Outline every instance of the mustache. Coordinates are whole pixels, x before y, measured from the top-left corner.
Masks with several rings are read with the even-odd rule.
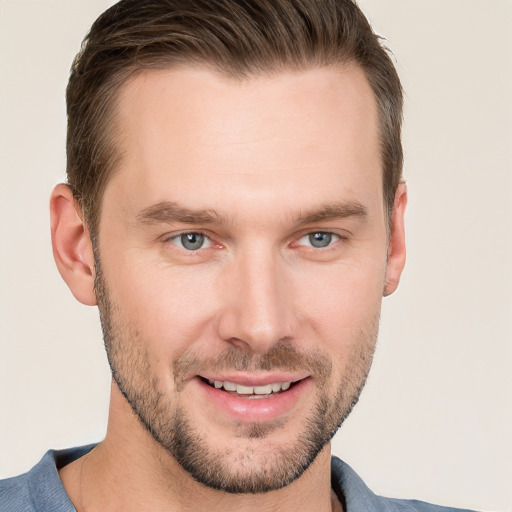
[[[208,357],[198,355],[191,349],[185,352],[172,363],[175,384],[178,391],[182,389],[188,376],[205,372],[226,371],[242,371],[247,372],[280,370],[285,371],[305,371],[313,375],[321,382],[327,382],[332,372],[332,362],[326,355],[318,350],[314,350],[306,352],[300,350],[290,343],[280,342],[273,346],[265,354],[253,354],[239,349],[233,346],[228,347],[217,355]]]

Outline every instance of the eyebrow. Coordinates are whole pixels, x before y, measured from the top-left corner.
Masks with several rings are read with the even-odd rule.
[[[357,218],[366,219],[368,215],[367,208],[360,203],[355,201],[349,202],[339,202],[326,204],[316,209],[307,210],[301,213],[298,219],[298,224],[303,225],[327,221],[344,219],[353,217]]]
[[[137,219],[144,224],[152,224],[177,222],[189,224],[221,224],[225,223],[225,219],[219,214],[215,210],[209,209],[192,210],[179,205],[174,202],[164,201],[148,207],[144,209],[137,215]]]
[[[176,222],[188,224],[228,224],[226,218],[212,209],[206,209],[192,210],[184,207],[174,202],[164,201],[148,207],[139,212],[137,216],[138,221],[143,224],[150,225],[162,223],[171,223]],[[353,202],[338,202],[326,204],[320,207],[301,212],[295,222],[300,225],[304,225],[327,221],[344,219],[353,217],[365,219],[368,214],[366,207],[360,203],[352,201]]]

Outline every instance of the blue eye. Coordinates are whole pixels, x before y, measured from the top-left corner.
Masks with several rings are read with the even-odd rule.
[[[329,232],[314,232],[306,235],[301,238],[299,242],[302,245],[308,245],[315,248],[323,248],[327,247],[341,238],[337,235]]]
[[[177,235],[171,238],[172,243],[189,251],[196,251],[210,246],[210,242],[209,238],[205,235],[201,233],[195,232],[189,232]]]

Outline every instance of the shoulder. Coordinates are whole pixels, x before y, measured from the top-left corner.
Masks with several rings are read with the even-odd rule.
[[[81,447],[58,451],[54,450],[49,450],[38,463],[28,472],[15,477],[0,480],[0,502],[2,512],[41,512],[45,511],[76,512],[63,486],[57,470],[91,450],[94,445]]]
[[[346,512],[461,512],[475,512],[469,510],[450,507],[445,507],[416,500],[395,499],[378,496],[369,489],[363,481],[351,467],[337,457],[332,457],[331,465],[332,483],[332,487],[339,497],[344,501]]]
[[[421,512],[476,512],[470,510],[451,507],[447,507],[433,504],[417,500],[409,500],[385,498],[380,497],[381,500],[388,502],[392,510],[408,512],[408,511]]]
[[[0,480],[0,501],[2,509],[6,511],[31,512],[35,510],[31,499],[29,483],[29,473],[24,474],[16,477]]]

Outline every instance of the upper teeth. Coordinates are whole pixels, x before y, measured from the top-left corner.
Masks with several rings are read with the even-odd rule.
[[[269,384],[261,386],[245,386],[227,381],[222,381],[214,380],[213,383],[214,387],[219,389],[223,387],[226,391],[234,391],[239,394],[247,395],[252,394],[262,395],[266,395],[270,394],[274,392],[285,391],[290,388],[291,382],[286,382]]]

